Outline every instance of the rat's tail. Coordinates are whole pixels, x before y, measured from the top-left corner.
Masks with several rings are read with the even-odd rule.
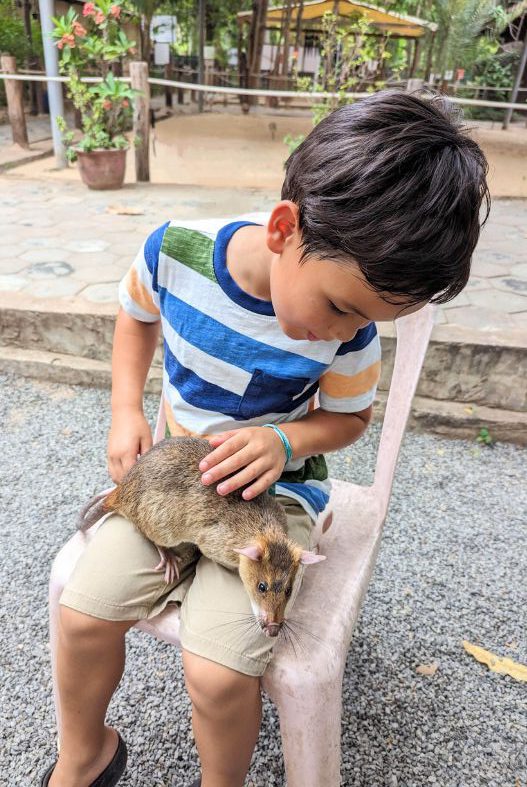
[[[84,505],[79,514],[77,522],[77,530],[86,531],[91,527],[110,510],[106,505],[108,496],[117,487],[112,487],[94,496]]]

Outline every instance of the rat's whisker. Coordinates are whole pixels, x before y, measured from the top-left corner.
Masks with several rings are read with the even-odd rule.
[[[282,631],[286,639],[286,643],[291,646],[294,654],[295,658],[298,658],[298,655],[295,643],[296,638],[293,634],[291,628],[285,620],[282,627]]]
[[[324,639],[318,636],[308,628],[306,627],[297,620],[289,618],[287,622],[290,628],[294,630],[296,635],[298,636],[298,632],[295,630],[300,629],[300,634],[304,637],[309,637],[316,642],[318,646],[324,647],[329,653],[333,655],[333,649],[328,645]]]
[[[297,619],[289,618],[288,621],[289,624],[295,627],[295,629],[300,629],[302,633],[307,635],[311,637],[317,641],[321,644],[325,644],[323,638],[317,636],[314,632],[299,621]]]
[[[308,655],[308,650],[297,633],[290,624],[286,621],[284,621],[284,625],[287,632],[289,636],[294,651],[295,657],[298,657],[294,644],[296,643],[301,650],[304,654]]]

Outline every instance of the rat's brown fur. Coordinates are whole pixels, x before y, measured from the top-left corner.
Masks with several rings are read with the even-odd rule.
[[[271,625],[281,625],[283,613],[304,549],[287,537],[287,521],[284,508],[267,492],[250,501],[243,500],[240,489],[226,496],[220,496],[214,486],[203,486],[198,464],[212,449],[205,438],[167,438],[156,444],[134,464],[117,487],[104,498],[95,498],[82,510],[80,527],[84,529],[105,513],[112,511],[117,512],[132,522],[144,536],[160,547],[173,548],[184,542],[194,543],[205,556],[231,569],[238,569],[249,596]],[[233,550],[257,545],[261,555],[256,561]],[[257,588],[264,581],[268,588],[264,593]]]

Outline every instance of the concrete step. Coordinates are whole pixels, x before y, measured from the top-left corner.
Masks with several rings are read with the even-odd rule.
[[[482,428],[487,428],[493,440],[527,445],[527,413],[460,402],[440,400],[418,395],[414,399],[409,424],[410,430],[430,432],[449,437],[475,440]],[[0,370],[53,382],[102,387],[111,387],[111,367],[110,362],[42,350],[29,350],[18,347],[0,346]],[[162,366],[152,366],[144,389],[150,393],[160,393],[162,381]],[[379,390],[375,407],[375,420],[382,420],[387,396],[386,390]]]
[[[453,326],[435,325],[418,386],[417,395],[430,399],[527,413],[527,335],[519,330],[497,331],[478,331]],[[38,306],[38,300],[34,299],[24,307],[0,301],[0,345],[27,350],[43,351],[58,355],[68,355],[109,363],[111,354],[116,308],[113,304],[101,304],[97,311],[87,309],[76,302],[66,309],[61,302],[56,308]],[[392,372],[395,353],[395,327],[391,324],[379,324],[383,357],[380,390],[388,390]],[[160,344],[154,358],[154,364],[162,366],[162,348]],[[13,292],[11,302],[16,300]]]

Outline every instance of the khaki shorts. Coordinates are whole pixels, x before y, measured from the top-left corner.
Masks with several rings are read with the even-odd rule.
[[[187,548],[187,558],[180,567],[180,578],[169,585],[165,582],[163,572],[153,570],[160,560],[156,547],[141,535],[131,523],[122,516],[114,514],[103,522],[80,557],[60,599],[61,604],[97,618],[116,621],[150,619],[160,613],[168,603],[180,604],[180,640],[184,649],[248,675],[260,677],[271,659],[275,638],[266,637],[257,625],[239,625],[243,615],[252,614],[249,598],[237,571],[232,571]],[[298,502],[279,494],[276,499],[286,508],[288,536],[306,549],[311,549],[313,521]],[[290,611],[300,588],[305,567],[300,565],[285,612]]]

